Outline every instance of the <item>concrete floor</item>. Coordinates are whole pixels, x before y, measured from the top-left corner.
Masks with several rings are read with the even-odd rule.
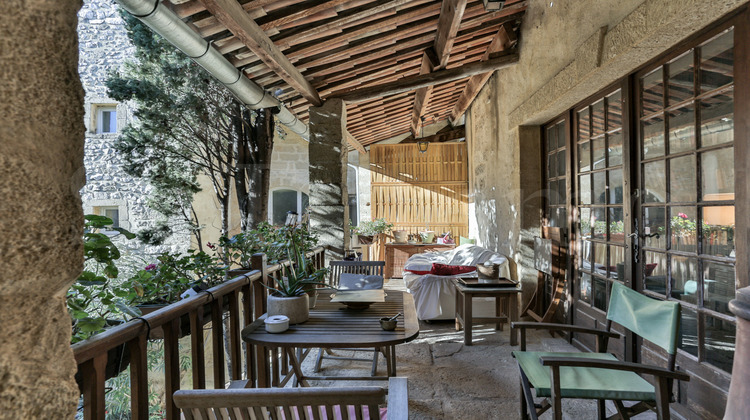
[[[464,346],[462,332],[457,332],[453,322],[444,321],[427,323],[421,321],[419,338],[409,343],[397,346],[397,375],[408,378],[410,419],[519,419],[520,393],[518,368],[510,353],[520,347],[510,347],[508,327],[499,332],[489,325],[479,325],[475,327],[472,346]],[[530,331],[527,337],[529,350],[548,351],[577,351],[564,340],[552,337],[547,333]],[[370,364],[366,362],[356,362],[333,360],[324,360],[322,374],[360,376],[369,374]],[[596,419],[596,403],[589,401],[573,401],[563,400],[563,419]],[[346,386],[372,384],[383,386],[383,381],[356,382],[351,381],[312,381],[312,386]],[[391,289],[402,289],[404,284],[395,278],[385,286]],[[312,374],[314,357],[309,357],[303,364],[303,369]],[[385,374],[385,361],[381,354],[378,372],[381,376]],[[640,419],[657,418],[649,412],[636,417]],[[348,355],[345,351],[336,350],[337,355]],[[548,411],[541,418],[552,418]],[[311,356],[318,354],[316,349]]]

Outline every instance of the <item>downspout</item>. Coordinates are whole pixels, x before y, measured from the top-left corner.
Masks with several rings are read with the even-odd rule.
[[[159,0],[117,0],[122,7],[176,47],[200,65],[225,86],[241,101],[249,108],[253,109],[270,108],[276,107],[280,110],[276,116],[281,123],[307,140],[309,136],[308,126],[301,121],[276,98],[267,93],[259,86],[247,78],[236,68],[217,50],[202,38]]]

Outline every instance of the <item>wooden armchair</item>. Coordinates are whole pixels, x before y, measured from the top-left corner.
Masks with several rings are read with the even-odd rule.
[[[606,331],[568,325],[537,323],[512,323],[511,328],[521,330],[521,350],[512,353],[519,366],[521,381],[521,419],[536,418],[552,407],[554,419],[562,419],[561,398],[598,399],[598,419],[606,419],[605,400],[614,400],[618,414],[612,417],[626,419],[647,410],[655,410],[659,419],[670,419],[669,403],[672,399],[671,389],[674,380],[689,381],[689,375],[674,370],[680,319],[680,306],[677,302],[661,301],[647,297],[614,281],[607,316]],[[616,333],[609,330],[613,321],[667,351],[669,357],[666,368],[620,361],[613,355],[606,353],[608,339],[621,337]],[[593,334],[597,336],[596,353],[572,353],[526,352],[526,329],[543,329]],[[540,404],[534,404],[531,388],[535,388],[536,396],[544,398]],[[621,401],[639,401],[628,408]],[[641,375],[653,377],[655,386],[648,382]]]
[[[388,390],[375,386],[326,388],[319,387],[297,388],[262,388],[182,390],[175,392],[173,400],[176,406],[181,409],[186,420],[265,419],[305,420],[338,418],[343,419],[381,419],[381,407],[385,408],[388,420],[406,420],[408,416],[408,394],[407,379],[395,377],[389,380]]]
[[[335,288],[343,288],[341,289],[354,288],[346,284],[341,284],[340,278],[342,274],[355,274],[363,276],[378,276],[380,281],[361,285],[365,289],[383,289],[383,273],[385,261],[330,261],[331,274],[330,285]],[[323,359],[366,361],[371,361],[371,376],[375,376],[377,372],[378,355],[383,349],[378,348],[374,349],[340,349],[343,350],[350,350],[363,351],[373,353],[372,358],[363,358],[339,356],[334,355],[331,349],[320,349],[317,356],[314,371],[317,372],[321,371]]]

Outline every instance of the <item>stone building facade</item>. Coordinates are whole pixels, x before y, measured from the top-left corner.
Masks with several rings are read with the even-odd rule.
[[[123,19],[114,0],[85,0],[79,14],[78,34],[79,40],[79,75],[85,91],[84,104],[86,135],[84,163],[86,170],[86,184],[80,192],[85,214],[98,214],[111,216],[120,227],[136,232],[155,225],[162,216],[147,206],[148,197],[152,188],[147,182],[127,175],[121,168],[122,158],[112,146],[121,129],[133,120],[132,107],[126,103],[119,103],[107,96],[106,79],[110,73],[117,70],[134,55],[134,48],[128,39]],[[170,224],[175,232],[162,246],[148,246],[136,241],[127,241],[121,246],[128,246],[131,254],[140,256],[155,255],[165,251],[184,252],[189,248],[190,234],[179,220],[171,220]]]

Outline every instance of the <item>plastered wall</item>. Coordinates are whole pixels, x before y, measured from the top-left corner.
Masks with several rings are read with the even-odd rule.
[[[521,28],[519,61],[515,66],[497,71],[484,87],[469,109],[467,121],[467,139],[472,157],[471,196],[474,213],[471,225],[481,244],[512,256],[518,262],[524,287],[524,304],[528,299],[536,284],[536,272],[533,268],[532,257],[533,237],[540,234],[541,202],[538,189],[541,184],[541,125],[658,56],[686,38],[741,6],[747,0],[714,0],[708,8],[706,1],[690,0],[582,0],[572,1],[530,0]]]
[[[84,183],[83,155],[84,135],[83,91],[77,72],[77,14],[81,1],[6,0],[0,3],[0,42],[4,47],[0,59],[0,176],[0,294],[0,418],[27,419],[73,419],[79,394],[73,378],[76,366],[70,346],[71,323],[65,305],[65,292],[82,268],[82,236],[83,215],[78,191]]]

